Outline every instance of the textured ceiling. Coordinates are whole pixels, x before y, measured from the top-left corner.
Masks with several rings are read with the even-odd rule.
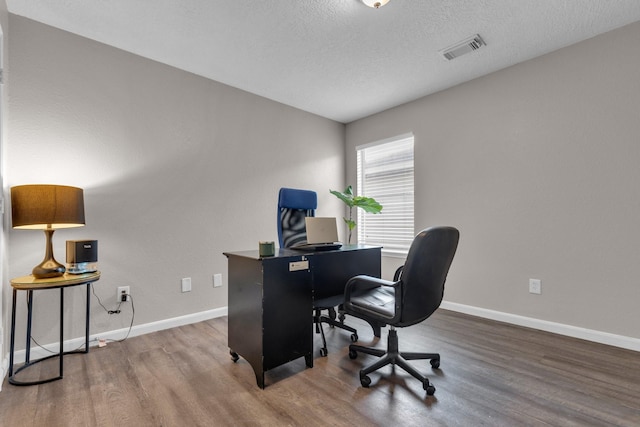
[[[627,24],[640,20],[640,0],[394,0],[378,10],[367,7],[357,0],[7,0],[10,12],[140,55],[315,114],[346,123],[555,50]],[[488,46],[447,62],[437,51],[477,33],[482,36]]]

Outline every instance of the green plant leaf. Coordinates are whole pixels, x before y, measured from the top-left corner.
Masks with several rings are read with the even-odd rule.
[[[357,196],[353,198],[353,205],[357,207],[362,208],[366,212],[375,214],[380,213],[383,207],[376,200],[372,198],[361,196]]]
[[[352,207],[354,206],[353,201],[353,197],[351,193],[351,186],[350,186],[343,192],[345,193],[334,190],[330,190],[330,193],[334,195],[344,202],[348,207]]]
[[[349,229],[349,230],[353,230],[356,226],[356,222],[352,220],[346,219],[348,218],[343,218]]]
[[[349,230],[348,242],[351,243],[352,230],[356,227],[357,223],[351,219],[353,214],[352,210],[354,206],[362,209],[366,212],[375,214],[380,213],[383,207],[373,198],[362,196],[353,196],[353,190],[351,184],[342,192],[330,190],[330,193],[334,195],[344,202],[349,208],[349,219],[343,217],[343,219],[347,225]]]

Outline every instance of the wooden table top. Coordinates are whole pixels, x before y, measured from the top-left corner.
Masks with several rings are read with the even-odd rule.
[[[62,276],[59,277],[38,279],[31,275],[11,279],[11,285],[14,289],[25,290],[30,290],[62,287],[88,283],[99,280],[101,272],[97,271],[97,272],[78,274],[72,274],[66,273]]]

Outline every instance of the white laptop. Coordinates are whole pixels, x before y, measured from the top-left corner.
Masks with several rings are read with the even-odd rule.
[[[338,240],[337,221],[336,217],[306,217],[305,220],[307,241],[293,245],[291,249],[314,251],[339,249],[342,245]]]

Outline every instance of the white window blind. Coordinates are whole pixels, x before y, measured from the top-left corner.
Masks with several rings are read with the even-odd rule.
[[[382,212],[378,214],[369,214],[358,208],[358,242],[366,244],[379,245],[383,247],[382,251],[387,255],[405,256],[414,237],[414,135],[405,135],[394,140],[357,147],[357,195],[372,197],[383,206]]]

